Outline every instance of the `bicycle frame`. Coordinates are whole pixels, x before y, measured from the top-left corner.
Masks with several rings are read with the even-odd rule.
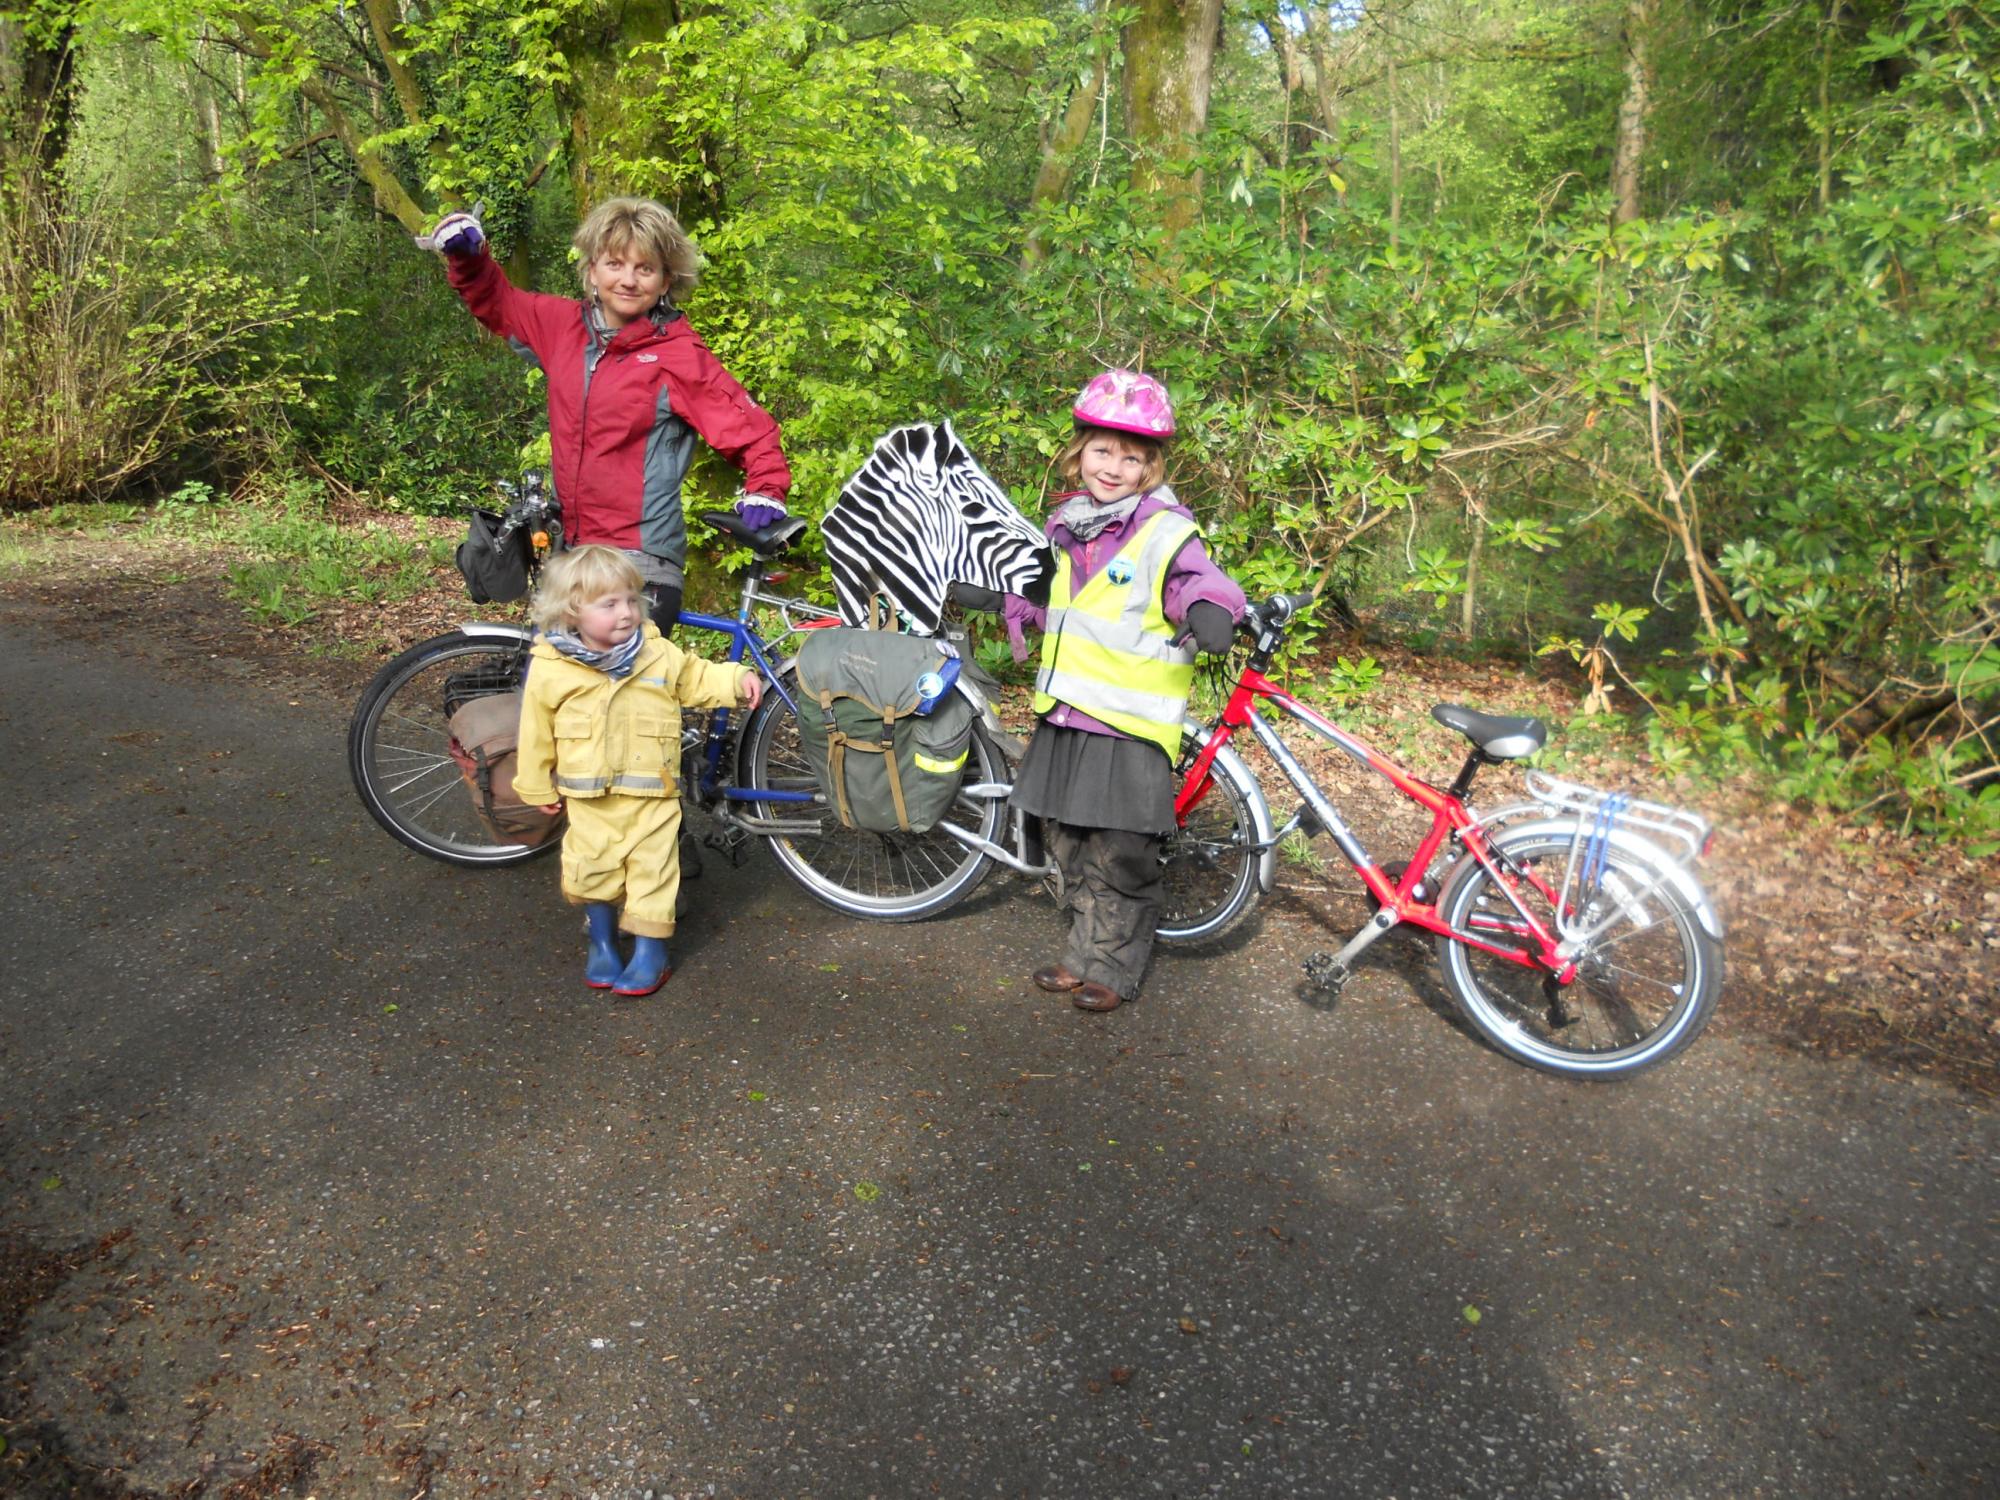
[[[684,610],[677,623],[729,637],[725,659],[736,664],[748,659],[762,675],[768,690],[776,693],[795,716],[799,706],[782,685],[782,663],[774,659],[770,645],[754,626],[752,613],[759,604],[777,609],[787,628],[785,634],[840,623],[836,611],[797,599],[763,592],[769,569],[761,562],[753,564],[746,574],[735,617],[725,617]],[[755,791],[723,781],[722,758],[728,743],[732,709],[712,710],[704,738],[699,793],[704,801],[719,797],[725,802],[787,803],[812,804],[817,798],[810,792]],[[800,624],[792,619],[794,611],[810,617]]]
[[[1478,820],[1459,795],[1435,787],[1403,770],[1272,682],[1256,665],[1245,665],[1221,715],[1183,781],[1176,798],[1176,816],[1181,822],[1210,790],[1212,762],[1240,729],[1247,728],[1275,761],[1304,802],[1299,812],[1273,835],[1273,843],[1310,822],[1331,836],[1379,906],[1376,917],[1334,959],[1342,968],[1390,927],[1406,922],[1482,950],[1521,967],[1544,970],[1564,985],[1576,978],[1576,966],[1562,942],[1513,892],[1515,878],[1537,879],[1526,872],[1502,869]],[[1431,814],[1432,822],[1399,881],[1393,881],[1374,860],[1328,798],[1255,704],[1260,699],[1272,704],[1379,776]],[[1438,915],[1434,900],[1419,899],[1414,893],[1447,840],[1460,844],[1494,874],[1496,884],[1520,914],[1517,935],[1531,943],[1532,951],[1497,946],[1477,934],[1452,927]]]

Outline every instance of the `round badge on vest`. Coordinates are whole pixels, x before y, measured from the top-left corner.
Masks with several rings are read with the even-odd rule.
[[[1113,584],[1122,586],[1130,583],[1134,579],[1135,571],[1133,563],[1128,559],[1120,557],[1113,560],[1109,565],[1107,571],[1108,580]]]

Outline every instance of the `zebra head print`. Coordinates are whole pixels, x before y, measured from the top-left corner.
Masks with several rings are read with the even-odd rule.
[[[900,427],[877,440],[872,455],[849,481],[821,525],[841,613],[849,624],[867,624],[870,598],[880,593],[928,632],[938,629],[949,584],[961,582],[1004,592],[1023,592],[1048,572],[1051,557],[1042,530],[1024,517],[961,442],[949,423]]]

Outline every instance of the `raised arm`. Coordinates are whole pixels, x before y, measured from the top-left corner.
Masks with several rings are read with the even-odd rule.
[[[515,340],[538,354],[547,339],[580,326],[581,310],[576,300],[523,291],[513,287],[483,239],[471,251],[443,251],[448,281],[477,320],[495,335]]]
[[[696,335],[684,344],[669,375],[675,410],[693,426],[711,448],[743,472],[745,496],[763,500],[781,512],[791,484],[791,474],[781,446],[779,425],[746,391]]]

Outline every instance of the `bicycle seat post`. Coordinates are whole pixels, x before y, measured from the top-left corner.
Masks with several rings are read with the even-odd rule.
[[[753,554],[751,561],[745,571],[739,598],[738,619],[746,624],[751,622],[755,598],[761,591],[769,570],[769,562],[761,556]]]
[[[1457,775],[1447,790],[1449,795],[1462,803],[1469,795],[1475,775],[1481,765],[1488,763],[1488,759],[1476,746],[1468,754]]]

